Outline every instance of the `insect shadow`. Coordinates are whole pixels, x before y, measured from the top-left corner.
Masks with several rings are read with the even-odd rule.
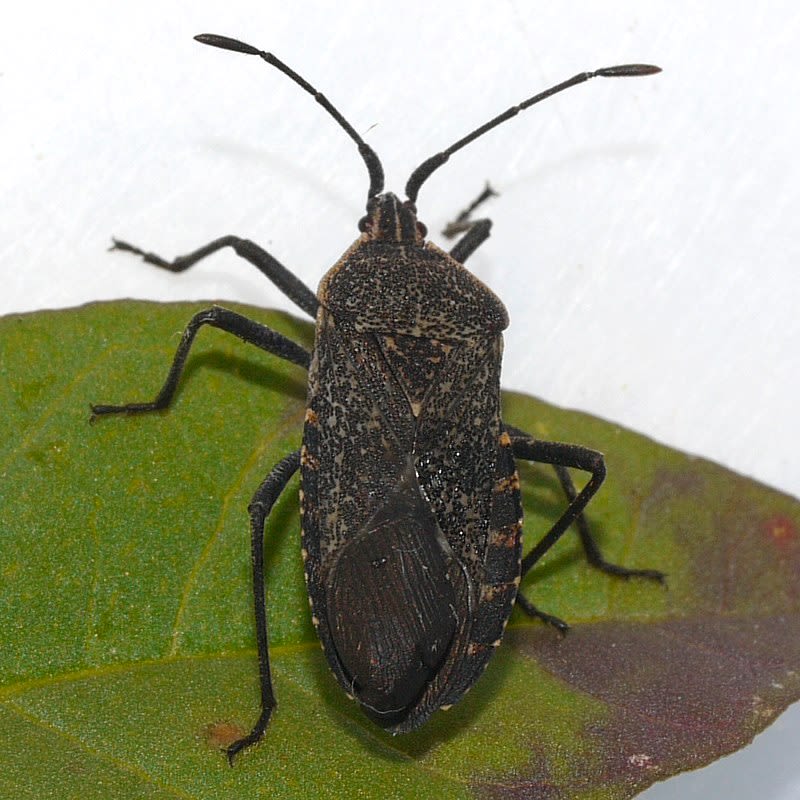
[[[195,373],[201,373],[207,370],[218,373],[226,374],[252,386],[257,389],[265,390],[303,402],[307,393],[307,384],[300,378],[289,375],[285,371],[244,356],[235,356],[223,350],[211,349],[188,360],[184,374],[186,378],[176,392],[176,398],[186,391]]]

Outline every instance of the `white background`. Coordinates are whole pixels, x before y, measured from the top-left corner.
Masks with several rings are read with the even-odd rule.
[[[283,0],[115,4],[74,1],[57,6],[29,2],[0,28],[0,172],[4,186],[0,230],[0,314],[114,298],[233,299],[290,310],[291,306],[255,269],[226,250],[180,277],[159,272],[132,257],[104,252],[112,233],[170,257],[233,232],[260,242],[312,287],[355,237],[367,190],[367,176],[354,146],[317,105],[291,82],[255,58],[202,47],[191,36],[204,31],[236,36],[277,54],[325,92],[384,159],[388,187],[399,193],[415,165],[511,105],[582,70],[644,60],[665,68],[657,77],[593,81],[535,107],[455,156],[421,189],[420,217],[434,233],[489,180],[502,195],[488,208],[495,223],[492,237],[470,261],[470,267],[506,301],[512,322],[507,337],[504,385],[568,406],[587,410],[800,495],[797,359],[800,342],[800,191],[797,44],[800,39],[800,12],[796,3],[578,2],[401,2],[287,3]],[[709,768],[652,788],[647,798],[739,797],[799,798],[800,711],[795,707],[749,749]]]

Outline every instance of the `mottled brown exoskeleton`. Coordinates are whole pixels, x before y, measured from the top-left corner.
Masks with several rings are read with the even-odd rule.
[[[359,223],[361,234],[323,279],[316,295],[275,259],[249,240],[229,235],[172,262],[118,240],[113,247],[142,255],[147,262],[178,272],[227,245],[257,267],[301,308],[317,320],[313,353],[261,324],[218,306],[197,314],[188,324],[163,388],[153,402],[92,406],[93,416],[151,411],[169,406],[196,332],[203,324],[218,327],[280,357],[309,368],[308,404],[301,450],[287,455],[261,484],[250,505],[253,579],[262,709],[252,733],[228,747],[228,758],[261,738],[276,704],[270,674],[263,569],[264,527],[270,508],[293,474],[300,468],[303,556],[313,621],[336,679],[378,725],[395,733],[411,731],[425,722],[433,712],[456,702],[478,678],[500,640],[515,602],[528,612],[566,631],[566,623],[539,610],[517,592],[521,578],[572,523],[576,523],[589,562],[613,575],[663,579],[659,571],[625,569],[602,560],[582,513],[606,474],[602,455],[581,446],[540,441],[502,422],[500,406],[501,336],[509,321],[503,303],[462,264],[489,235],[490,220],[471,220],[472,211],[493,193],[487,188],[450,229],[465,234],[449,253],[426,241],[426,228],[417,220],[415,204],[420,185],[459,148],[538,101],[595,76],[632,76],[656,73],[656,66],[630,65],[582,73],[511,108],[418,167],[407,182],[405,202],[383,191],[383,171],[378,157],[323,95],[272,55],[235,40],[208,34],[196,37],[202,43],[261,57],[310,92],[356,143],[371,176],[366,215]],[[562,516],[523,559],[522,554],[522,512],[515,458],[553,464],[570,504]],[[592,477],[578,494],[566,468],[586,470]]]

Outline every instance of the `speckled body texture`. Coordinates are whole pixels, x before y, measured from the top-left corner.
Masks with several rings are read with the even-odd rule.
[[[447,253],[424,241],[384,241],[366,232],[322,280],[301,459],[303,550],[312,613],[326,656],[339,682],[377,723],[394,732],[412,731],[439,708],[452,704],[477,680],[503,633],[519,585],[521,550],[521,503],[511,444],[501,421],[499,381],[506,312],[498,298]]]

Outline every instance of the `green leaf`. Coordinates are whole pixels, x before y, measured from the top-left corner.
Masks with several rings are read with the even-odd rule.
[[[618,563],[662,569],[670,575],[667,590],[649,582],[616,580],[586,566],[575,535],[567,535],[527,577],[522,588],[535,603],[574,625],[566,637],[515,612],[502,647],[475,688],[451,711],[439,713],[417,733],[392,738],[373,726],[333,682],[310,623],[301,566],[295,479],[270,516],[266,569],[272,662],[279,705],[264,741],[229,768],[219,748],[250,728],[259,706],[250,592],[247,503],[273,463],[299,445],[305,398],[305,371],[209,329],[200,333],[174,405],[167,413],[89,421],[89,404],[151,399],[160,386],[184,325],[198,306],[125,302],[0,319],[0,479],[0,632],[0,796],[20,798],[465,797],[495,798],[625,798],[680,770],[696,767],[745,744],[800,694],[800,506],[797,501],[697,458],[682,455],[611,424],[520,396],[506,396],[505,419],[541,438],[578,442],[605,452],[610,476],[588,514],[606,556]],[[528,545],[545,532],[566,504],[552,470],[522,464]],[[309,345],[312,329],[284,315],[247,308],[244,312]]]

